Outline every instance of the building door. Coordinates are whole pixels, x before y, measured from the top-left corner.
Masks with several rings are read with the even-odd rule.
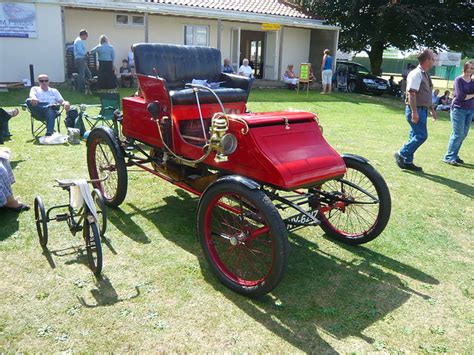
[[[254,70],[255,77],[260,79],[263,78],[264,70],[264,51],[263,51],[265,39],[265,32],[261,31],[255,31],[243,30],[241,33],[241,37],[240,50],[241,54],[240,58],[240,62],[245,58],[249,59],[250,65]]]
[[[232,28],[231,31],[231,59],[230,57],[232,67],[234,68],[234,72],[238,72],[238,69],[240,65],[240,49],[241,35],[241,31],[240,27],[236,28]]]
[[[278,31],[269,31],[266,32],[264,56],[265,56],[264,74],[263,78],[269,80],[278,80],[279,77],[278,72],[278,62],[279,48],[278,44],[279,40]]]
[[[263,70],[264,72],[263,63],[263,53],[262,49],[263,45],[263,41],[261,40],[254,40],[250,41],[250,61],[253,63],[255,76],[256,78],[261,79],[263,78]]]

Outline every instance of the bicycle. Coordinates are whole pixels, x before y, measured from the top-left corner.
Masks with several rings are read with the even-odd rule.
[[[48,223],[51,221],[66,221],[70,231],[74,236],[78,232],[82,231],[85,243],[89,266],[93,273],[98,276],[102,272],[103,261],[101,239],[105,235],[107,224],[107,218],[103,196],[99,189],[94,189],[91,194],[92,200],[96,211],[95,215],[86,201],[82,200],[82,206],[76,208],[71,205],[71,187],[76,186],[75,180],[64,179],[66,180],[56,180],[57,184],[53,186],[68,191],[70,204],[57,205],[50,208],[46,211],[42,200],[40,196],[36,196],[34,203],[35,221],[40,244],[42,248],[47,248],[48,240]],[[67,212],[59,213],[51,217],[51,212],[57,209],[67,209]],[[101,179],[90,180],[86,183],[97,183],[105,181],[108,176]]]

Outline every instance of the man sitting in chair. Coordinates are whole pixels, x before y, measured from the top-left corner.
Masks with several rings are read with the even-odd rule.
[[[49,87],[49,79],[47,74],[40,74],[38,77],[39,86],[33,86],[30,91],[29,97],[26,101],[26,104],[33,115],[39,119],[46,122],[46,136],[51,136],[54,132],[54,125],[57,115],[57,111],[51,105],[57,104],[63,106],[66,111],[70,109],[70,102],[65,101],[57,89]]]

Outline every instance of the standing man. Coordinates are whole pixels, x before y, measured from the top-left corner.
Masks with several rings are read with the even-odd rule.
[[[409,73],[407,77],[406,96],[406,103],[405,116],[411,128],[409,134],[409,141],[394,155],[397,164],[400,168],[415,171],[422,171],[422,167],[416,166],[413,162],[415,151],[426,141],[428,136],[427,127],[427,122],[428,108],[431,112],[433,121],[436,120],[436,112],[432,105],[432,81],[427,71],[433,66],[435,58],[433,51],[426,49],[418,55],[419,65]]]
[[[80,29],[79,36],[75,39],[73,49],[74,47],[74,54],[75,62],[78,72],[78,79],[77,88],[79,92],[84,93],[85,91],[85,80],[91,78],[91,73],[87,65],[87,55],[85,43],[88,37],[88,32],[84,29]]]

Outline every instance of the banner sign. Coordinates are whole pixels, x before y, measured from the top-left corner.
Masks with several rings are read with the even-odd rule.
[[[441,65],[458,67],[460,66],[461,58],[461,53],[453,52],[440,52],[437,57],[435,62],[435,66],[443,66]]]
[[[300,77],[299,77],[301,81],[309,81],[309,68],[310,64],[308,63],[301,63],[300,66]]]
[[[0,3],[0,37],[38,38],[37,30],[36,11],[35,4],[31,3]]]
[[[282,25],[276,24],[264,23],[261,25],[261,29],[267,31],[276,31],[280,30],[281,26]]]

